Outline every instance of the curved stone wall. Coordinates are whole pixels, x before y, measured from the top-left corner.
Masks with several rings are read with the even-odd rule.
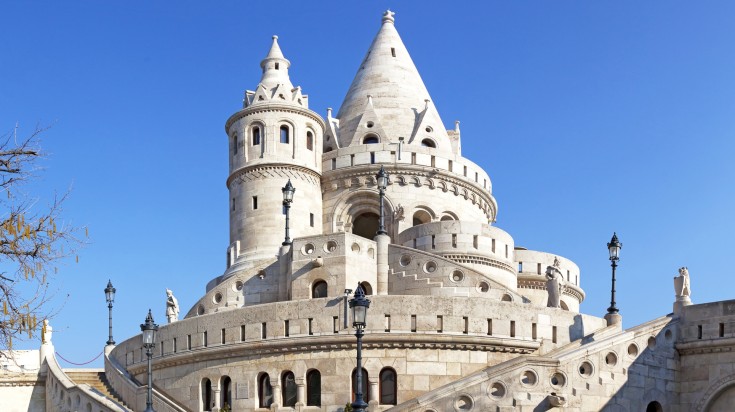
[[[581,278],[579,267],[571,260],[555,254],[518,248],[514,251],[516,264],[518,269],[518,285],[520,293],[527,297],[535,304],[541,306],[547,306],[548,293],[546,289],[546,267],[554,265],[554,260],[558,258],[560,265],[560,269],[564,278],[564,289],[561,300],[562,308],[578,313],[581,302],[585,299],[585,293],[580,286]]]

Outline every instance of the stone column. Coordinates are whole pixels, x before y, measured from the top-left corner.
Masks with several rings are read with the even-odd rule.
[[[212,387],[213,395],[213,403],[212,412],[217,412],[219,411],[221,406],[220,403],[220,389],[216,387]]]
[[[297,386],[297,398],[296,407],[304,406],[306,405],[306,401],[305,396],[306,398],[305,387],[305,379],[303,378],[297,378],[296,377],[295,382]]]
[[[271,386],[273,390],[273,402],[271,406],[271,411],[277,411],[281,407],[282,403],[282,396],[280,382],[280,378],[270,378]]]
[[[379,404],[379,380],[374,378],[370,377],[368,379],[369,387],[368,389],[370,396],[369,395],[370,400],[368,403],[370,406]]]
[[[388,258],[388,252],[390,241],[390,236],[383,234],[375,236],[377,251],[377,288],[376,295],[388,295],[388,273],[389,269]]]
[[[290,256],[291,256],[290,252],[292,248],[292,245],[282,245],[279,250],[279,269],[280,273],[279,278],[279,296],[282,301],[290,300],[291,281],[290,276],[290,265],[291,261]]]

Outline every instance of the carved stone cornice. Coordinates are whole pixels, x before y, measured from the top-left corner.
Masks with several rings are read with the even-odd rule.
[[[257,357],[269,354],[292,353],[304,353],[312,351],[353,351],[356,347],[356,339],[350,334],[303,336],[284,338],[278,338],[247,342],[236,342],[185,351],[152,358],[153,369],[160,369],[198,362],[222,359]],[[430,333],[368,333],[363,337],[363,349],[405,348],[410,349],[427,349],[466,350],[524,354],[534,353],[540,346],[540,341],[530,341],[521,339],[485,336]],[[146,361],[127,365],[127,370],[134,375],[145,373],[147,366]]]
[[[273,112],[299,114],[307,117],[313,120],[319,124],[323,131],[326,127],[326,124],[322,118],[314,111],[299,106],[279,103],[266,103],[262,104],[252,105],[235,113],[226,121],[225,128],[225,132],[229,135],[229,130],[232,124],[238,120],[246,116],[259,113]]]
[[[680,355],[710,354],[731,352],[735,352],[735,338],[717,338],[715,339],[707,339],[676,343],[675,347]]]
[[[481,206],[485,204],[492,213],[485,212],[489,219],[493,220],[497,213],[497,203],[491,193],[478,184],[459,178],[454,174],[447,171],[422,165],[400,164],[382,164],[387,167],[391,177],[391,184],[401,184],[396,181],[399,176],[405,176],[418,177],[435,182],[430,188],[448,192],[452,186],[456,186],[459,190],[463,189],[476,196],[476,203]],[[346,167],[322,172],[322,187],[324,192],[335,191],[348,188],[354,188],[354,179],[358,178],[358,186],[375,186],[375,170],[381,164],[372,164]],[[335,181],[339,182],[336,187],[332,187]],[[405,185],[415,184],[407,181]],[[420,185],[424,186],[424,182],[420,180]],[[456,195],[465,197],[460,192]],[[466,196],[466,200],[470,200],[470,196]],[[484,211],[485,207],[479,207]]]
[[[514,268],[510,265],[501,261],[484,256],[465,254],[448,254],[440,253],[439,255],[458,263],[465,264],[476,264],[498,268],[506,271],[515,276],[516,274]]]
[[[227,178],[227,187],[231,189],[231,183],[236,182],[251,181],[265,179],[273,177],[285,177],[306,182],[314,186],[319,187],[320,183],[320,175],[312,169],[301,166],[282,163],[283,164],[274,164],[262,164],[247,166],[236,170]]]

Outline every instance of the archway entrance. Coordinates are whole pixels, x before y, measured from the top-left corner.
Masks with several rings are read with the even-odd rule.
[[[646,412],[663,412],[663,409],[660,403],[656,401],[652,401],[647,405]]]
[[[359,215],[354,219],[352,227],[352,233],[359,236],[369,239],[373,240],[378,230],[379,222],[379,216],[376,214],[371,212],[367,212]]]

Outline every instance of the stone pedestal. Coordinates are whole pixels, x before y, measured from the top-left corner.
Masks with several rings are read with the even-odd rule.
[[[388,252],[390,241],[390,236],[382,234],[377,236],[373,239],[376,241],[377,253],[377,289],[376,294],[381,295],[388,295],[388,273],[389,269],[388,258]]]
[[[604,316],[608,326],[617,325],[621,325],[622,327],[622,317],[623,316],[618,313],[609,313]]]
[[[676,300],[673,305],[673,313],[676,315],[681,315],[682,311],[683,311],[683,307],[688,306],[692,304],[690,297],[686,296],[678,296]]]

